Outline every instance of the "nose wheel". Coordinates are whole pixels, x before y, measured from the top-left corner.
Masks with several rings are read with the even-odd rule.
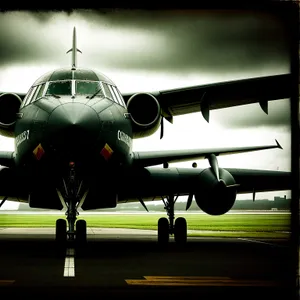
[[[187,240],[187,223],[185,218],[181,217],[175,218],[174,213],[174,206],[178,196],[174,200],[174,195],[169,195],[166,200],[163,198],[164,205],[167,212],[168,218],[163,217],[158,220],[158,242],[161,244],[165,244],[169,242],[170,235],[174,235],[175,242],[179,244],[185,244]],[[174,220],[175,219],[175,223]]]
[[[79,244],[84,244],[87,240],[87,226],[85,220],[77,220],[77,217],[79,214],[77,210],[78,196],[80,188],[77,184],[75,178],[75,164],[70,162],[70,172],[69,177],[67,181],[68,184],[64,184],[65,188],[65,195],[64,199],[67,206],[66,219],[58,219],[56,222],[56,241],[61,244],[70,241],[74,241]]]
[[[76,230],[70,231],[70,227],[75,227],[69,224],[69,228],[67,231],[67,221],[64,219],[58,219],[56,222],[56,229],[55,238],[57,243],[60,244],[64,244],[68,241],[74,241],[79,244],[81,245],[86,243],[87,241],[87,228],[86,221],[84,220],[77,220],[76,224]]]

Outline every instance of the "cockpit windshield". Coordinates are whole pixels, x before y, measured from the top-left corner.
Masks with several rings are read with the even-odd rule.
[[[91,95],[91,96],[97,93],[97,96],[104,97],[104,96],[100,82],[94,81],[76,81],[75,92],[75,94],[87,95]]]
[[[71,81],[57,81],[53,82],[50,82],[48,88],[46,92],[46,95],[70,95],[72,94]]]
[[[45,96],[50,95],[60,98],[61,95],[83,95],[87,98],[92,98],[96,97],[105,98],[103,87],[100,81],[75,80],[63,80],[61,81],[52,81],[48,82],[47,92],[46,90]]]

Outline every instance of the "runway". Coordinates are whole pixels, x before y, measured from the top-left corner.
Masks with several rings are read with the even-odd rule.
[[[88,243],[84,249],[78,249],[71,244],[64,249],[56,248],[54,241],[54,228],[36,228],[32,229],[22,228],[0,228],[0,285],[1,295],[6,292],[10,297],[15,293],[35,295],[52,298],[69,295],[85,296],[97,294],[99,298],[103,295],[118,296],[134,296],[141,297],[146,291],[148,295],[172,296],[193,294],[202,295],[217,295],[243,296],[245,292],[255,295],[263,290],[268,292],[268,297],[282,295],[286,298],[295,294],[296,279],[294,275],[296,269],[291,258],[291,248],[287,241],[243,239],[236,238],[188,237],[188,243],[184,246],[176,245],[172,237],[168,245],[163,247],[157,244],[157,231],[142,230],[88,228]]]

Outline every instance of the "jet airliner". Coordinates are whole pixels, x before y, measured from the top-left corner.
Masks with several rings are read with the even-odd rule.
[[[194,199],[201,210],[212,215],[223,215],[231,209],[238,193],[253,193],[253,201],[256,192],[291,189],[291,172],[220,168],[217,159],[219,155],[231,154],[269,149],[281,149],[277,139],[273,145],[228,148],[133,152],[132,141],[136,138],[145,138],[160,129],[163,138],[163,120],[173,123],[173,116],[199,111],[208,123],[210,110],[257,102],[266,113],[268,113],[268,101],[290,97],[290,74],[247,79],[169,90],[125,94],[120,91],[113,81],[101,73],[90,69],[82,69],[77,66],[77,50],[76,30],[74,26],[72,47],[68,52],[72,52],[72,64],[70,68],[57,69],[44,74],[34,82],[27,93],[2,92],[0,96],[0,134],[7,137],[14,137],[15,145],[14,151],[0,151],[0,193],[3,197],[0,206],[7,200],[26,202],[33,208],[65,210],[66,219],[61,218],[56,221],[56,242],[63,243],[72,239],[81,244],[87,241],[86,220],[77,220],[78,208],[87,210],[116,207],[119,202],[139,201],[147,211],[146,203],[150,200],[159,199],[163,200],[168,217],[158,219],[158,242],[167,243],[171,234],[177,243],[187,242],[187,223],[184,217],[175,218],[174,205],[179,196],[188,195],[186,210]],[[209,160],[207,169],[191,168],[172,168],[169,163],[192,160],[202,158]],[[159,165],[163,167],[150,168]]]

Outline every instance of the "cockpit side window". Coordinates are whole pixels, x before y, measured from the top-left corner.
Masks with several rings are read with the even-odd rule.
[[[110,99],[114,101],[114,99],[107,84],[104,82],[102,82],[104,88],[105,96]]]
[[[71,95],[71,81],[57,81],[53,82],[50,82],[48,88],[46,92],[46,95],[52,95],[50,94],[59,95]]]
[[[38,99],[43,96],[43,92],[45,88],[45,84],[44,82],[41,86],[41,87],[38,92],[36,99]]]
[[[112,88],[117,98],[120,105],[124,107],[126,107],[125,103],[123,99],[123,98],[118,90],[115,86],[112,86]]]
[[[23,104],[22,108],[23,107],[30,103],[31,100],[33,95],[35,92],[37,88],[37,86],[33,86],[30,90],[26,96],[26,100],[25,98],[22,104]]]
[[[32,86],[27,93],[21,104],[21,108],[25,106],[28,99],[32,92],[33,88]]]
[[[32,97],[31,98],[30,103],[34,102],[36,100],[37,96],[37,94],[38,94],[41,87],[41,85],[37,85],[34,93]]]
[[[104,96],[100,82],[94,81],[76,81],[76,85],[75,92],[76,94],[87,95],[92,95],[96,93],[97,93],[96,97],[104,97]]]

